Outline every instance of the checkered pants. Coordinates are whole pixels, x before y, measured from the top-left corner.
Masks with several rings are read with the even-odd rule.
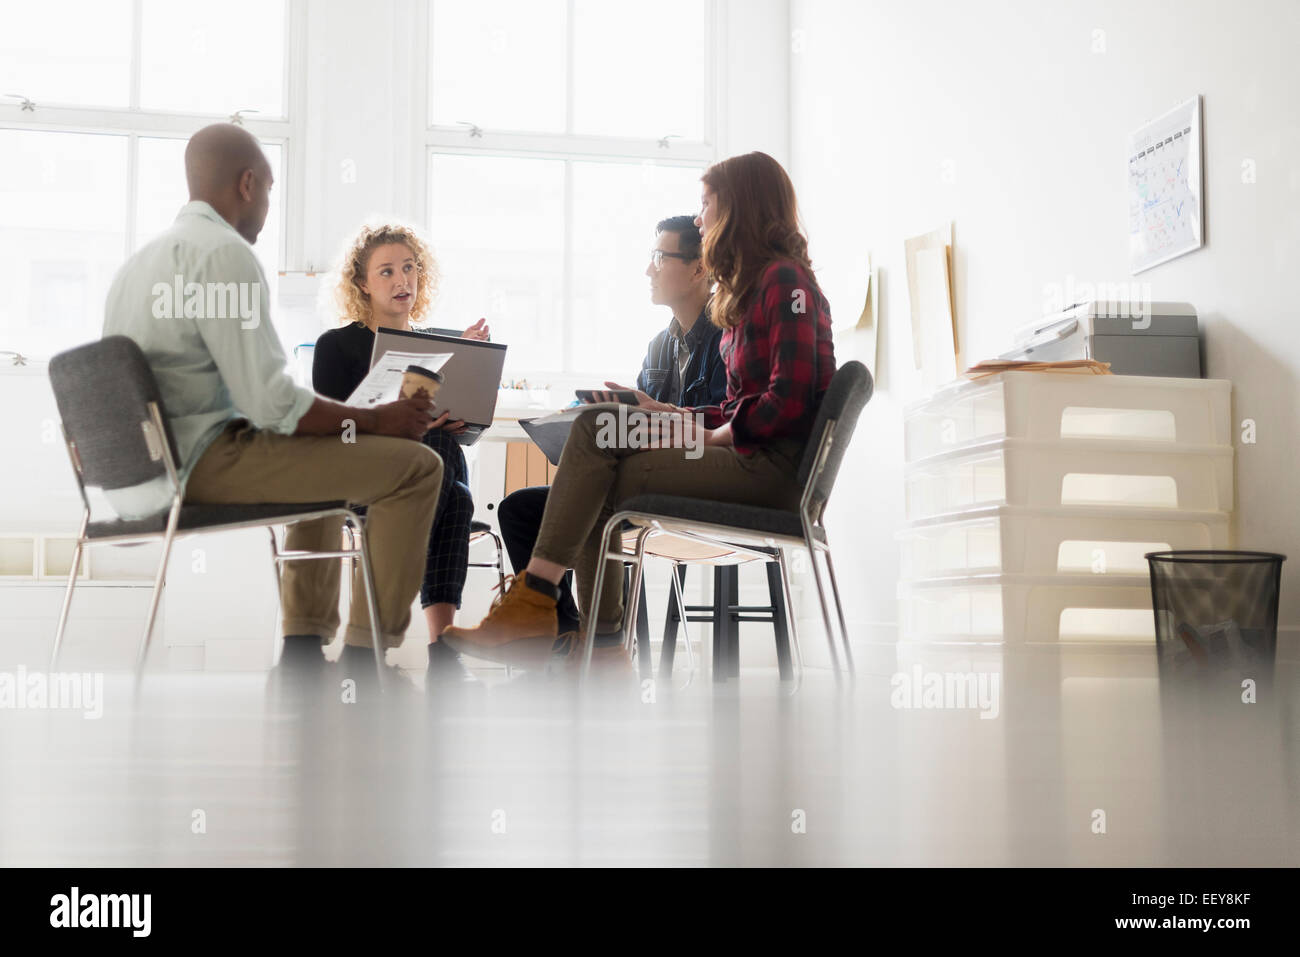
[[[428,543],[426,562],[420,593],[421,608],[437,603],[452,603],[459,609],[467,574],[469,539],[474,507],[468,483],[467,465],[461,448],[452,435],[441,430],[432,430],[423,437],[423,443],[437,453],[443,460],[442,485]]]

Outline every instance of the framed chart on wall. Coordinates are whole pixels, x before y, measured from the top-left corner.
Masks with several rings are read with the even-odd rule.
[[[1130,134],[1128,144],[1129,249],[1131,273],[1135,274],[1201,247],[1204,240],[1204,225],[1201,96],[1197,95]]]

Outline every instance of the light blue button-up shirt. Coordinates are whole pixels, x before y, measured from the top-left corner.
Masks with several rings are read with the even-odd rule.
[[[270,319],[268,284],[251,246],[205,201],[193,201],[182,207],[172,227],[131,256],[116,275],[107,297],[103,336],[122,334],[136,341],[155,375],[178,448],[180,477],[183,484],[206,448],[232,418],[245,417],[258,427],[290,435],[316,396],[295,384],[286,370],[286,358]]]

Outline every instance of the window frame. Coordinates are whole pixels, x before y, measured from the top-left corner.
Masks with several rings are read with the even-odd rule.
[[[123,201],[126,205],[124,260],[138,247],[137,212],[139,168],[139,142],[141,138],[186,139],[205,125],[230,118],[230,114],[144,110],[140,106],[143,0],[133,0],[130,91],[128,107],[102,107],[34,102],[32,111],[15,101],[0,102],[0,130],[125,136],[127,159]],[[302,247],[301,224],[290,223],[290,213],[301,208],[303,158],[301,149],[305,91],[295,66],[304,62],[306,24],[305,0],[286,0],[284,7],[283,116],[271,118],[252,113],[241,117],[241,125],[260,141],[281,147],[281,165],[272,195],[279,208],[281,233],[274,257],[276,272],[286,272]],[[27,97],[26,91],[12,91]]]
[[[575,0],[566,0],[565,100],[565,133],[536,133],[432,124],[430,116],[432,78],[431,19],[433,0],[426,0],[418,9],[416,28],[425,66],[412,109],[421,119],[424,135],[419,144],[424,174],[417,178],[414,200],[421,221],[430,226],[432,192],[431,171],[435,154],[554,160],[564,162],[563,297],[561,312],[564,332],[560,369],[536,369],[529,372],[561,380],[583,374],[572,366],[572,334],[569,305],[573,300],[575,267],[572,231],[574,215],[572,163],[577,162],[608,163],[612,165],[639,165],[646,162],[665,167],[706,168],[717,160],[719,129],[718,101],[723,54],[720,42],[720,0],[704,0],[706,29],[705,46],[707,61],[702,67],[705,83],[704,139],[700,140],[637,138],[572,133],[574,106],[573,83],[574,68],[573,51]]]

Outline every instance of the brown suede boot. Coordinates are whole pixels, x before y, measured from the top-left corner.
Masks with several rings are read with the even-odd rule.
[[[558,632],[556,600],[528,586],[526,571],[506,579],[506,586],[496,598],[488,614],[478,626],[470,628],[452,626],[444,630],[439,638],[461,654],[527,669],[539,669],[547,666]]]

